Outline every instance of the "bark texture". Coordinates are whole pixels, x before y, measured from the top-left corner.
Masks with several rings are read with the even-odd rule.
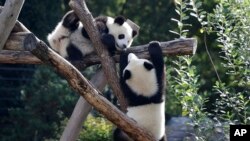
[[[51,49],[42,41],[38,41],[36,37],[33,34],[29,34],[24,41],[24,45],[26,50],[31,51],[33,55],[37,57],[45,63],[55,68],[58,73],[66,79],[74,91],[84,97],[88,102],[90,104],[98,111],[102,114],[109,120],[122,129],[131,137],[137,141],[151,141],[155,140],[151,134],[145,132],[145,130],[137,125],[137,123],[122,112],[114,106],[104,97],[102,95],[99,91],[95,89],[93,85],[71,64],[56,53]]]
[[[84,26],[92,42],[95,49],[96,53],[100,59],[102,67],[108,83],[112,89],[112,90],[114,94],[117,98],[120,105],[121,110],[126,113],[126,109],[127,105],[126,100],[120,87],[116,69],[114,60],[109,56],[109,53],[106,47],[101,41],[99,33],[93,17],[86,5],[85,0],[71,0],[69,4],[70,6],[74,11],[77,15]]]
[[[12,30],[15,24],[20,12],[24,2],[24,0],[6,0],[4,6],[1,11],[0,16],[0,50],[2,50],[6,41]]]
[[[82,97],[80,97],[77,103],[69,120],[66,126],[60,139],[60,141],[76,141],[82,128],[82,124],[86,119],[93,107]],[[90,81],[98,90],[103,91],[104,88],[106,84],[106,80],[102,70],[99,70],[91,79]]]

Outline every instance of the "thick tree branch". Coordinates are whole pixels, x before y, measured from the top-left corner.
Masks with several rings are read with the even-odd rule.
[[[85,80],[78,80],[79,76],[78,72],[73,71],[74,74],[69,74],[69,72],[72,73],[73,68],[69,68],[72,66],[68,66],[68,72],[64,72],[65,66],[62,64],[60,64],[60,57],[54,53],[51,49],[46,48],[45,44],[41,42],[38,44],[34,36],[30,39],[30,34],[24,33],[17,33],[20,32],[29,32],[24,26],[19,23],[18,22],[12,32],[13,36],[9,38],[8,43],[4,46],[8,49],[17,50],[23,50],[23,48],[29,48],[32,52],[34,54],[44,59],[45,62],[52,65],[58,65],[57,68],[58,72],[65,76],[72,87],[82,95],[86,95],[85,99],[90,100],[91,94],[95,96],[100,93],[90,88],[90,84],[85,84]],[[110,120],[116,124],[126,132],[134,138],[138,140],[150,140],[153,138],[149,134],[145,133],[139,127],[133,126],[134,122],[127,120],[125,115],[120,115],[120,113],[115,117],[110,117],[115,113],[117,114],[117,109],[115,109],[109,113],[104,113],[113,105],[106,104],[105,99],[97,97],[95,97],[92,102],[94,106]],[[162,42],[163,53],[166,55],[174,55],[193,54],[196,49],[196,40],[192,39],[181,39],[183,40],[178,40],[167,42]],[[33,56],[29,53],[25,51],[9,51],[5,50],[5,51],[0,52],[0,63],[7,63],[5,62],[12,63],[33,63],[37,64],[42,63],[39,59]],[[149,57],[147,49],[148,44],[147,45],[139,46],[129,49],[128,51],[136,53],[139,57],[143,58],[147,58]],[[86,67],[95,64],[100,63],[99,57],[95,55],[90,55],[84,60],[78,64],[82,63],[81,66]],[[30,60],[26,60],[20,61],[20,59],[24,58],[23,55],[30,58]],[[114,58],[116,62],[118,62],[119,54],[116,54]],[[105,106],[100,106],[100,102],[102,104],[104,103]],[[102,58],[105,52],[100,54]],[[32,48],[37,45],[36,49]],[[124,121],[126,123],[120,123]]]
[[[0,63],[25,64],[41,64],[42,62],[36,57],[29,52],[25,51],[13,51],[16,50],[23,50],[24,46],[23,45],[23,41],[25,37],[31,33],[25,33],[21,32],[23,33],[17,33],[11,34],[11,35],[6,43],[5,48],[6,49],[12,49],[10,50],[4,50],[0,51]],[[196,44],[196,39],[188,38],[186,39],[179,39],[171,41],[165,42],[161,42],[161,46],[163,51],[163,54],[166,56],[187,55],[191,55],[195,54],[197,42]],[[100,64],[100,60],[98,56],[93,54],[93,55],[86,56],[83,60],[74,62],[71,63],[76,66],[79,68],[83,69],[92,65]],[[134,53],[141,58],[149,58],[148,49],[147,51],[148,44],[145,45],[135,46],[128,49],[129,52],[133,52]],[[119,53],[118,53],[113,57],[115,61],[115,62],[119,62]]]
[[[120,128],[121,128],[129,135],[137,141],[152,141],[154,140],[149,133],[144,133],[144,130],[135,123],[132,119],[128,117],[122,112],[111,104],[108,100],[102,96],[100,92],[93,87],[91,83],[89,83],[87,79],[73,66],[67,61],[57,54],[51,49],[42,41],[37,41],[37,38],[33,34],[29,34],[31,35],[27,36],[24,42],[25,49],[32,52],[36,56],[45,63],[49,65],[54,67],[58,73],[62,75],[67,80],[69,84],[73,89],[74,91],[82,96],[102,114],[109,120],[116,124]]]
[[[0,16],[0,50],[2,50],[4,46],[6,41],[7,41],[8,37],[10,34],[15,24],[20,12],[24,2],[24,0],[6,0],[5,3],[4,7],[1,11]]]
[[[4,50],[0,51],[0,63],[15,64],[42,64],[43,62],[35,56],[28,51],[17,51],[7,50]]]
[[[23,43],[26,36],[30,34],[29,32],[17,32],[15,33],[11,33],[5,44],[3,49],[8,50],[14,50],[19,51],[24,50],[24,46],[23,46],[24,44]],[[15,29],[16,25],[14,28],[15,30],[19,30],[20,29]]]
[[[76,141],[81,130],[83,121],[87,118],[87,116],[92,109],[92,107],[84,98],[80,97],[69,120],[66,126],[60,139],[60,141]],[[93,85],[100,91],[104,91],[103,90],[106,84],[106,80],[102,70],[99,70],[90,80]]]
[[[119,102],[121,110],[124,112],[126,111],[126,100],[121,90],[117,74],[114,60],[109,56],[109,52],[107,50],[106,45],[105,47],[101,41],[99,33],[93,17],[86,5],[85,0],[71,0],[69,4],[70,6],[74,11],[77,15],[84,26],[92,42],[94,47],[97,54],[100,58],[102,67],[108,83],[112,89],[114,94],[115,94]]]
[[[16,22],[13,29],[12,29],[11,33],[22,32],[26,32],[30,33],[30,32],[21,22],[17,21]],[[11,35],[10,34],[10,36],[11,36]]]

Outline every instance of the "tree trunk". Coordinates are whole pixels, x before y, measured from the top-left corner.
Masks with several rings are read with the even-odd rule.
[[[84,97],[88,102],[90,104],[98,111],[102,114],[109,120],[120,128],[136,141],[151,141],[155,140],[150,133],[145,132],[145,128],[139,127],[137,123],[122,112],[118,109],[104,97],[102,95],[99,91],[95,89],[91,83],[71,64],[48,47],[45,43],[41,41],[37,41],[37,38],[33,34],[29,34],[31,35],[27,36],[24,42],[25,46],[24,46],[26,50],[30,51],[37,57],[45,63],[55,68],[58,73],[66,79],[73,90],[77,93]]]
[[[82,97],[80,97],[69,120],[60,139],[60,141],[76,141],[82,128],[82,123],[86,120],[87,116],[92,109],[92,106]],[[106,80],[102,70],[100,70],[91,78],[90,82],[100,91],[104,91],[103,90],[106,84]]]
[[[3,9],[1,10],[0,17],[0,50],[2,50],[14,26],[18,17],[24,2],[24,0],[6,0]]]

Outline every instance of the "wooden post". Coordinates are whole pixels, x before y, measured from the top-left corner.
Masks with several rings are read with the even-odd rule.
[[[114,94],[117,98],[120,105],[121,110],[125,113],[127,105],[126,100],[120,87],[118,78],[117,74],[114,60],[109,56],[109,53],[106,47],[101,41],[99,32],[98,32],[96,24],[94,23],[94,19],[92,15],[88,9],[86,5],[85,0],[71,0],[69,4],[70,6],[74,11],[77,15],[84,26],[88,34],[98,56],[101,60],[101,64],[108,83],[112,89]]]
[[[20,12],[24,2],[24,0],[6,0],[5,3],[4,7],[1,11],[0,16],[0,50],[2,50],[6,41],[12,30],[15,24]]]
[[[11,34],[6,43],[4,49],[9,49],[0,51],[0,63],[21,64],[40,64],[43,62],[29,52],[27,51],[23,51],[24,49],[24,40],[26,36],[30,34],[29,32],[21,32],[19,33],[15,33]],[[187,38],[185,39],[178,39],[171,41],[164,42],[160,42],[164,56],[168,56],[187,55],[191,55],[195,53],[196,49],[196,39],[191,38]],[[92,65],[100,64],[101,63],[100,59],[97,55],[93,54],[95,55],[90,55],[86,56],[83,60],[80,61],[70,62],[79,68],[83,69]],[[130,52],[134,53],[141,58],[145,58],[145,59],[149,58],[148,49],[147,51],[148,44],[143,45],[135,46],[134,46],[130,48],[126,51]],[[117,64],[118,62],[119,64],[119,53],[116,53],[113,58]]]
[[[87,117],[87,116],[92,109],[92,106],[82,97],[80,97],[77,103],[69,120],[66,126],[60,139],[60,141],[76,141],[80,132],[81,128],[82,130],[82,126],[83,120],[84,122]],[[101,91],[103,90],[106,84],[106,80],[102,70],[99,70],[91,79],[90,81],[96,88],[97,89]]]
[[[37,39],[32,33],[27,33],[27,29],[20,26],[20,22],[18,27],[13,29],[12,34],[5,45],[6,49],[19,50],[23,51],[13,51],[9,50],[0,51],[0,63],[18,63],[40,64],[44,62],[55,67],[59,73],[63,75],[69,83],[73,89],[81,95],[101,113],[108,119],[121,128],[129,135],[136,140],[154,140],[150,134],[145,132],[142,128],[138,127],[136,123],[118,110],[108,102],[101,96],[99,96],[100,92],[93,88],[93,87],[72,65],[67,62],[57,54],[50,49],[42,42]],[[161,46],[163,49],[163,54],[171,56],[175,55],[194,54],[196,50],[196,44],[197,44],[195,39],[180,39],[176,40],[167,42],[162,42]],[[101,59],[96,55],[92,55],[85,57],[85,60],[78,62],[73,62],[73,64],[76,63],[82,64],[83,68],[94,64],[103,63],[103,59],[106,55],[105,50],[97,55],[101,55]],[[133,47],[128,50],[129,52],[133,52],[141,58],[149,58],[147,50],[147,45],[142,45],[133,48]],[[80,128],[72,124],[77,124],[77,122],[73,123],[73,118],[69,124],[70,128],[65,128],[66,136],[73,127]],[[114,61],[109,57],[112,65],[119,60],[119,53],[113,57]],[[78,133],[74,133],[75,135],[67,135],[72,138],[76,137]],[[29,50],[33,53],[31,55],[29,52],[23,50],[23,48]],[[20,33],[19,28],[23,28],[24,33]],[[76,116],[75,111],[71,116]],[[62,137],[61,139],[67,139],[67,137]],[[30,60],[24,60],[30,57]],[[88,113],[89,107],[86,110]],[[34,57],[33,54],[38,57]],[[41,63],[40,59],[43,61]],[[78,118],[78,123],[80,121]]]
[[[132,138],[136,141],[153,141],[155,140],[150,133],[145,132],[144,128],[138,126],[138,124],[114,106],[104,97],[103,97],[99,91],[95,89],[89,81],[71,64],[52,50],[42,41],[38,41],[36,37],[31,33],[24,41],[24,46],[26,50],[31,51],[33,55],[37,57],[45,63],[55,68],[58,73],[66,79],[74,91],[84,97],[88,102],[90,104],[98,111],[102,114],[109,120],[122,129]]]

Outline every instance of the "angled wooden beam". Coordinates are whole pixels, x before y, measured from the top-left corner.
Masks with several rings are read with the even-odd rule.
[[[80,97],[77,103],[69,120],[66,126],[60,139],[60,141],[76,141],[82,128],[82,124],[84,120],[88,117],[87,116],[92,109],[93,107],[82,97]],[[99,91],[103,91],[104,88],[107,82],[106,81],[104,74],[102,70],[98,70],[93,76],[90,81]]]
[[[84,26],[89,36],[94,48],[96,53],[100,59],[102,67],[108,83],[110,86],[114,94],[117,98],[120,105],[121,110],[124,112],[126,111],[127,103],[119,84],[118,76],[115,74],[117,74],[114,60],[110,57],[109,53],[106,46],[102,43],[97,27],[94,21],[94,19],[85,2],[85,0],[71,0],[69,3],[70,6],[74,11]]]
[[[22,7],[24,2],[24,0],[6,0],[4,6],[1,10],[0,17],[0,50],[2,50],[4,46],[6,41],[7,41],[8,37],[10,34],[16,22]]]
[[[0,51],[0,63],[22,64],[40,64],[43,62],[30,53],[26,51],[24,51],[24,40],[26,36],[30,34],[31,33],[17,28],[16,27],[17,31],[21,31],[23,32],[16,32],[11,34],[6,43],[4,48],[5,50]],[[188,38],[184,39],[178,39],[170,41],[160,42],[162,47],[163,53],[166,56],[189,55],[191,55],[195,54],[196,50],[197,43],[196,39],[192,38]],[[79,68],[83,69],[92,65],[100,64],[101,63],[100,59],[96,54],[92,54],[85,57],[83,60],[79,61],[72,62],[72,65],[73,64]],[[143,45],[133,46],[127,50],[130,52],[134,53],[141,58],[149,58],[148,49],[147,51],[148,44]],[[119,52],[117,52],[113,57],[116,63],[119,61]]]
[[[150,133],[145,133],[143,128],[138,126],[136,122],[130,118],[118,109],[104,97],[102,95],[99,91],[95,89],[89,81],[70,63],[56,53],[51,49],[42,41],[38,41],[36,37],[32,34],[26,37],[24,44],[25,49],[30,52],[41,60],[46,64],[55,68],[58,73],[66,79],[71,87],[74,91],[82,96],[98,111],[102,114],[109,120],[119,127],[123,129],[128,135],[137,141],[151,141],[155,140]]]

